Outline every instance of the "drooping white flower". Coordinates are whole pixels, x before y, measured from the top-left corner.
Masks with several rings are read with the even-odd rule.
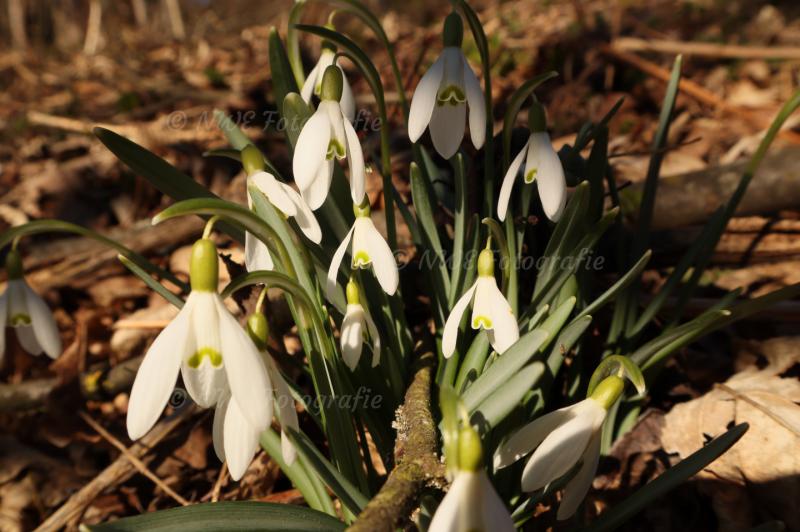
[[[296,144],[293,159],[293,173],[301,194],[313,211],[321,207],[327,197],[333,174],[334,159],[347,159],[350,172],[351,195],[354,203],[360,204],[365,194],[365,167],[363,155],[358,137],[353,127],[342,111],[340,101],[343,91],[343,78],[339,67],[331,65],[325,71],[322,84],[321,101],[316,111],[303,126]]]
[[[436,510],[428,529],[431,532],[471,532],[475,531],[486,532],[513,532],[515,528],[509,512],[492,485],[482,464],[482,452],[478,435],[470,426],[460,430],[458,445],[458,464],[454,479],[447,493]],[[452,458],[448,456],[448,461]]]
[[[287,429],[291,429],[295,431],[299,431],[299,423],[294,399],[292,395],[288,384],[282,375],[277,365],[272,358],[267,355],[267,367],[270,378],[274,386],[275,398],[275,406],[281,426],[282,457],[287,464],[292,465],[296,459],[297,452],[288,434]]]
[[[19,253],[15,249],[8,253],[6,261],[8,276],[7,291],[0,296],[0,362],[3,358],[5,353],[5,326],[14,328],[19,342],[25,351],[33,355],[47,354],[52,359],[58,358],[62,352],[62,345],[57,325],[51,311],[43,299],[35,292],[31,288],[24,279],[21,259]]]
[[[534,102],[529,113],[529,125],[531,132],[529,140],[512,161],[504,178],[498,198],[498,216],[501,221],[505,220],[509,202],[514,183],[524,160],[523,180],[526,186],[536,181],[541,202],[546,216],[552,221],[558,221],[563,213],[566,203],[567,194],[564,171],[558,155],[553,148],[546,127],[543,108],[538,102]]]
[[[323,39],[322,48],[318,62],[311,71],[303,85],[301,92],[301,96],[307,104],[311,104],[312,94],[321,98],[323,74],[328,67],[334,64],[336,49],[335,45]],[[352,123],[355,118],[355,100],[351,87],[343,70],[340,66],[336,65],[342,73],[343,81],[342,95],[340,102],[343,114]]]
[[[486,110],[480,83],[468,63],[461,49],[463,27],[459,14],[451,13],[445,21],[444,34],[445,47],[439,57],[421,79],[415,90],[409,112],[408,127],[409,137],[412,142],[416,142],[425,130],[429,127],[434,147],[441,156],[448,159],[456,153],[463,137],[466,121],[468,105],[470,133],[473,145],[478,149],[484,144],[486,130]]]
[[[358,285],[351,278],[346,288],[346,295],[347,303],[346,312],[342,322],[340,343],[344,362],[353,372],[357,366],[362,353],[365,336],[369,337],[372,341],[372,367],[376,367],[380,361],[380,354],[381,344],[378,330],[367,310],[361,305]]]
[[[448,358],[454,353],[460,324],[463,316],[468,306],[472,306],[471,327],[476,330],[482,328],[486,331],[493,349],[500,355],[519,339],[519,330],[516,318],[510,305],[498,287],[494,275],[494,261],[491,250],[485,248],[478,257],[478,279],[457,301],[446,321],[442,338],[442,351],[444,356]]]
[[[253,205],[252,194],[260,192],[265,195],[272,205],[287,217],[293,217],[307,238],[317,244],[321,241],[322,235],[321,229],[315,216],[303,198],[290,186],[277,180],[273,175],[265,171],[260,171],[248,176],[248,204],[251,209]],[[273,270],[273,262],[267,247],[264,243],[247,231],[245,238],[245,261],[246,267],[249,272],[260,270]]]
[[[578,471],[566,484],[557,515],[558,520],[567,519],[573,515],[589,490],[599,462],[601,429],[607,413],[606,407],[597,399],[590,397],[573,405],[547,414],[522,427],[497,449],[494,459],[495,469],[505,468],[534,450],[522,473],[521,486],[523,491],[530,492],[544,487],[570,472],[576,464],[580,464]]]
[[[173,321],[160,333],[147,352],[138,371],[131,391],[127,417],[127,427],[130,438],[135,440],[147,433],[161,414],[173,390],[179,370],[190,397],[201,407],[208,408],[217,404],[229,390],[241,413],[254,430],[260,432],[270,424],[272,416],[272,387],[259,352],[246,333],[226,308],[217,292],[218,272],[216,248],[212,241],[204,238],[194,244],[190,266],[191,292],[185,304]]]
[[[394,295],[399,282],[399,272],[391,249],[370,218],[370,206],[365,202],[362,206],[354,205],[355,222],[333,255],[327,276],[326,291],[329,299],[332,301],[337,284],[337,275],[345,254],[349,249],[352,259],[352,268],[365,269],[371,267],[382,289],[389,295]]]

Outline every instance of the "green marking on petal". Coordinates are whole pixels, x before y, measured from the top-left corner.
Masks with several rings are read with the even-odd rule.
[[[367,252],[363,250],[359,250],[354,254],[352,263],[354,268],[365,268],[371,264],[371,258]]]
[[[341,159],[345,158],[346,154],[345,148],[339,141],[335,139],[331,139],[328,146],[328,150],[326,156],[329,161],[335,157]]]
[[[483,328],[486,329],[493,329],[493,322],[488,316],[479,315],[472,318],[472,328],[475,329]]]
[[[466,102],[466,98],[464,90],[462,88],[455,85],[450,85],[440,90],[437,96],[437,102],[440,106],[448,103],[455,106]]]
[[[537,177],[538,169],[534,168],[525,173],[524,182],[527,184],[533,183]]]
[[[12,327],[26,326],[31,325],[31,319],[29,315],[20,313],[8,317],[8,325]]]
[[[213,367],[220,367],[222,364],[222,355],[215,349],[208,347],[203,347],[198,350],[188,359],[187,363],[191,368],[196,369],[200,366],[204,357],[208,357],[210,362]]]

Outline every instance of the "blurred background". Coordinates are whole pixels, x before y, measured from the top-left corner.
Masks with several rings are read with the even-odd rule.
[[[290,1],[97,0],[0,0],[0,230],[39,218],[62,218],[106,233],[184,276],[189,246],[200,232],[200,220],[189,219],[151,228],[149,218],[169,201],[124,166],[90,133],[99,124],[146,146],[223,197],[245,203],[244,176],[236,162],[203,156],[204,151],[227,146],[210,113],[215,107],[228,112],[281,169],[290,169],[290,160],[274,118],[267,40],[273,26],[285,37]],[[474,1],[491,47],[496,130],[501,126],[506,100],[521,83],[549,69],[560,73],[536,92],[548,109],[552,137],[557,147],[571,142],[582,123],[601,118],[623,96],[624,102],[610,125],[611,164],[630,213],[635,208],[672,62],[682,53],[684,74],[664,161],[654,224],[660,229],[647,288],[655,289],[713,211],[726,199],[778,108],[797,89],[800,70],[800,2],[725,0],[542,0]],[[124,429],[128,386],[144,348],[175,311],[120,265],[115,254],[84,238],[43,236],[24,241],[24,256],[29,281],[54,307],[66,350],[57,362],[27,356],[10,338],[0,372],[0,530],[56,529],[180,504],[129,464],[114,442],[130,447]],[[742,387],[800,402],[800,340],[796,339],[800,303],[794,300],[687,348],[667,369],[643,421],[604,458],[591,500],[592,514],[616,502],[675,462],[690,435],[703,438],[696,420],[734,402],[713,385],[744,373],[754,378]],[[754,427],[725,461],[641,516],[628,530],[742,530],[771,519],[782,519],[790,530],[800,530],[800,414],[787,410],[797,424],[792,432],[753,407],[744,419]],[[690,303],[697,313],[707,308],[722,291],[741,287],[746,298],[800,281],[800,136],[794,116],[785,127],[720,244],[704,284],[706,297]],[[211,449],[209,413],[185,417],[174,431],[134,451],[162,481],[190,501],[250,498],[298,504],[302,499],[264,453],[239,484],[227,479]],[[441,46],[441,22],[450,9],[447,1],[367,1],[380,18],[396,51],[409,95]],[[411,203],[407,177],[410,150],[385,50],[359,21],[341,12],[333,24],[365,48],[383,76],[391,111],[394,182],[405,202]],[[272,311],[273,351],[284,357],[298,353],[299,345],[278,300]],[[344,63],[361,108],[374,113],[372,94],[353,66]],[[304,12],[303,22],[324,24],[331,9],[313,1]],[[307,72],[317,60],[319,40],[300,36]],[[369,164],[377,161],[378,135],[365,127],[361,134]],[[368,191],[375,213],[382,209],[378,172],[369,177]],[[475,70],[481,63],[469,36],[464,47]],[[452,190],[446,176],[436,187],[446,205]],[[224,251],[241,264],[241,250],[231,245]],[[406,227],[401,226],[401,243],[411,246]],[[424,299],[415,303],[421,320],[425,315]]]

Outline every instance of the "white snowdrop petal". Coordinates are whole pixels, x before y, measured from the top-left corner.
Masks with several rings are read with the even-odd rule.
[[[512,161],[504,177],[499,194],[497,208],[499,221],[504,221],[507,213],[510,198],[517,175],[528,150],[528,143],[526,143],[521,150]]]
[[[467,101],[469,108],[469,118],[470,134],[472,142],[476,149],[480,149],[485,141],[486,131],[486,109],[482,91],[478,79],[472,70],[462,52],[461,57],[464,67],[464,82]]]
[[[527,492],[534,491],[546,485],[567,473],[579,460],[594,433],[593,420],[591,416],[580,413],[551,432],[534,452],[524,469],[521,480],[522,490]]]
[[[463,138],[466,122],[466,116],[467,110],[465,104],[459,104],[453,105],[449,104],[439,105],[437,104],[433,111],[429,127],[434,147],[439,154],[445,159],[449,159],[457,152]]]
[[[297,211],[296,205],[286,193],[284,189],[284,184],[279,181],[272,175],[264,171],[260,171],[248,177],[248,181],[254,184],[260,192],[264,194],[271,204],[287,216],[295,216]]]
[[[351,123],[355,120],[356,110],[355,98],[351,87],[343,70],[342,69],[343,81],[343,89],[340,103],[342,111],[346,119]]]
[[[580,468],[573,478],[568,482],[564,489],[557,514],[557,520],[564,520],[569,518],[574,514],[585,497],[591,488],[599,461],[601,431],[596,431],[587,448],[582,458],[582,464]]]
[[[519,329],[517,321],[510,305],[503,294],[499,289],[493,279],[490,279],[491,283],[490,287],[487,291],[491,298],[489,304],[489,316],[492,322],[493,328],[487,332],[492,346],[498,354],[502,354],[519,339]]]
[[[409,113],[408,126],[409,137],[412,142],[416,142],[428,126],[437,100],[437,95],[444,72],[444,55],[440,55],[439,57],[430,68],[423,76],[417,86],[413,95]]]
[[[130,439],[136,440],[149,431],[163,411],[175,386],[182,359],[194,352],[194,342],[190,333],[191,315],[194,295],[190,294],[183,308],[164,330],[158,336],[148,350],[137,372],[130,394],[127,417],[127,428]]]
[[[342,322],[340,342],[343,360],[350,370],[354,371],[358,364],[363,349],[364,321],[364,311],[360,304],[348,304],[346,312]]]
[[[245,265],[248,272],[252,272],[262,270],[266,270],[270,271],[274,269],[274,264],[270,254],[268,248],[264,243],[249,232],[245,232]]]
[[[332,100],[326,100],[321,102],[319,108],[327,113],[331,127],[331,132],[332,140],[335,140],[342,148],[346,148],[347,140],[344,123],[348,122],[344,117],[340,103]]]
[[[372,367],[376,367],[380,364],[381,350],[381,345],[380,334],[374,321],[371,317],[368,310],[365,310],[365,319],[370,338],[372,341],[372,349],[373,353],[372,362]]]
[[[319,172],[319,167],[325,162],[331,135],[331,126],[328,114],[323,108],[318,108],[309,120],[305,123],[297,140],[293,158],[293,174],[298,187],[302,190],[309,188]]]
[[[333,255],[326,279],[326,293],[328,301],[334,301],[334,292],[338,286],[337,282],[338,272],[354,232],[355,224],[348,232],[343,240]]]
[[[216,455],[221,462],[225,462],[224,439],[224,422],[226,415],[230,394],[226,393],[218,402],[215,408],[212,429],[212,441],[214,450]]]
[[[315,210],[321,207],[327,198],[333,175],[334,165],[334,161],[325,159],[320,165],[316,176],[307,188],[301,189],[302,197],[307,203],[310,209]]]
[[[234,481],[240,480],[249,466],[258,447],[260,433],[265,427],[258,429],[251,425],[247,417],[234,396],[229,400],[224,422],[224,435],[225,457],[231,477]]]
[[[535,138],[538,154],[538,162],[537,185],[544,212],[550,221],[558,221],[564,211],[567,196],[566,181],[563,168],[558,155],[553,148],[547,133],[535,133],[531,136]]]
[[[41,355],[44,352],[37,340],[36,335],[31,325],[23,325],[15,327],[15,331],[17,339],[22,348],[28,353],[35,356]]]
[[[396,261],[391,249],[386,241],[374,225],[371,220],[363,219],[369,223],[369,229],[364,232],[366,240],[366,247],[372,260],[372,267],[375,275],[380,285],[386,294],[392,296],[396,292],[399,282],[399,273]],[[368,226],[364,224],[365,229]]]
[[[57,325],[52,312],[43,299],[26,284],[24,284],[26,301],[26,305],[31,319],[31,323],[37,342],[42,349],[51,359],[55,359],[62,354],[62,344]]]
[[[225,367],[226,362],[222,356],[222,346],[219,323],[219,318],[215,302],[218,296],[210,292],[192,292],[194,302],[191,314],[191,329],[194,340],[194,351],[182,361],[181,371],[187,391],[194,401],[202,408],[209,408],[215,405],[226,388],[225,381]]]
[[[495,325],[493,318],[495,311],[494,306],[500,302],[497,296],[499,292],[500,298],[505,302],[504,298],[497,287],[494,277],[479,277],[476,282],[476,289],[472,307],[471,327],[476,330],[482,328],[488,330],[493,329]]]
[[[311,71],[305,81],[301,90],[301,97],[307,104],[311,104],[311,98],[315,91],[315,87],[317,83],[317,80],[320,75],[320,65],[321,61],[320,59]]]
[[[299,193],[289,186],[284,184],[284,190],[296,207],[296,212],[294,218],[300,229],[308,239],[317,244],[321,243],[322,235],[321,227],[311,209]]]
[[[464,532],[471,529],[467,527],[469,519],[466,514],[470,507],[475,505],[475,501],[470,501],[470,495],[474,492],[477,480],[473,472],[458,471],[448,491],[437,508],[428,528],[431,532]]]
[[[477,286],[476,282],[458,299],[448,317],[445,324],[442,337],[442,350],[444,357],[449,358],[455,351],[458,332],[461,321],[466,310],[471,302]]]
[[[481,491],[482,495],[481,500],[483,507],[483,530],[497,532],[514,532],[516,529],[508,509],[498,495],[485,472],[484,470],[480,472]]]
[[[358,135],[349,121],[345,121],[344,126],[347,142],[347,157],[349,165],[350,173],[351,197],[354,204],[359,205],[364,199],[366,183],[365,182],[365,163]]]
[[[273,390],[267,374],[266,368],[256,347],[236,320],[225,307],[221,299],[216,295],[216,300],[219,316],[223,361],[232,397],[253,429],[260,433],[271,423],[273,410],[272,398]]]
[[[509,466],[534,450],[554,430],[574,415],[574,405],[542,415],[513,433],[508,439],[499,446],[495,454],[493,463],[495,470]]]

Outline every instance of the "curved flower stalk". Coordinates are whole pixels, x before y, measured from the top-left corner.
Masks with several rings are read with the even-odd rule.
[[[487,247],[478,256],[478,279],[459,299],[455,304],[445,323],[442,339],[442,351],[444,356],[449,358],[455,351],[458,332],[462,317],[468,306],[472,306],[471,327],[476,330],[482,328],[486,331],[493,349],[500,355],[519,339],[519,329],[516,318],[508,301],[498,287],[494,275],[494,260],[491,249]]]
[[[220,460],[227,463],[229,471],[233,480],[239,480],[244,475],[259,447],[260,435],[263,430],[249,422],[227,386],[216,406],[212,433],[215,452]],[[256,311],[248,318],[247,331],[251,339],[262,355],[274,393],[274,406],[281,423],[282,455],[285,462],[290,465],[296,460],[296,451],[285,429],[300,430],[293,399],[288,386],[272,358],[267,351],[268,326],[266,318],[262,312]],[[265,289],[256,307],[260,306],[266,291]]]
[[[553,148],[549,135],[546,130],[545,109],[535,100],[529,111],[528,119],[530,132],[530,137],[528,141],[511,163],[504,178],[498,198],[498,216],[501,221],[505,220],[509,202],[514,183],[524,160],[523,180],[525,185],[529,185],[536,181],[541,202],[546,216],[552,221],[558,221],[563,213],[566,203],[566,182],[563,168],[558,155]]]
[[[217,292],[218,270],[216,246],[205,235],[193,245],[190,267],[191,292],[179,314],[158,336],[146,354],[137,374],[131,391],[127,417],[127,427],[130,438],[135,440],[147,433],[161,414],[172,392],[179,370],[189,394],[200,407],[207,408],[217,405],[229,392],[237,408],[231,409],[232,400],[228,402],[227,414],[235,413],[230,422],[240,428],[242,419],[246,421],[252,429],[260,433],[272,422],[272,385],[258,350],[245,332],[226,308]]]
[[[386,294],[392,295],[396,292],[399,282],[399,273],[392,251],[370,218],[370,208],[366,200],[360,205],[354,204],[353,209],[356,218],[353,225],[334,254],[327,274],[326,291],[329,300],[332,300],[337,284],[337,275],[345,254],[350,249],[352,259],[351,268],[356,269],[366,269],[371,267],[380,285]]]
[[[62,352],[62,344],[57,325],[52,313],[43,299],[31,289],[24,278],[22,263],[20,254],[13,248],[7,255],[6,262],[8,281],[6,292],[0,298],[0,362],[4,358],[5,350],[5,333],[4,328],[8,326],[14,328],[19,342],[25,351],[33,355],[47,354],[52,359],[58,358]]]
[[[325,69],[322,80],[321,101],[316,111],[303,126],[297,141],[293,158],[293,173],[301,194],[312,210],[318,209],[325,201],[332,181],[334,159],[347,159],[350,172],[351,195],[354,203],[360,204],[365,194],[365,167],[363,155],[358,137],[352,125],[343,112],[340,102],[343,92],[343,76],[339,66],[331,65]]]
[[[482,450],[479,436],[472,427],[466,426],[459,431],[458,444],[458,462],[454,479],[447,493],[434,514],[429,528],[430,532],[453,532],[492,531],[504,532],[516,530],[506,507],[494,489],[482,464]]]
[[[547,414],[522,427],[499,447],[494,457],[494,466],[496,470],[510,465],[533,451],[522,473],[521,484],[522,491],[531,492],[544,487],[567,474],[579,465],[573,477],[566,482],[556,519],[565,520],[572,516],[590,489],[599,461],[602,427],[608,411],[620,397],[624,389],[624,378],[615,374],[605,378],[594,388],[589,397],[573,405]]]
[[[459,15],[453,11],[446,19],[444,25],[444,49],[439,57],[421,79],[415,90],[409,112],[408,131],[410,140],[415,143],[428,127],[434,147],[441,156],[448,159],[456,153],[462,141],[469,105],[469,128],[472,142],[476,149],[480,149],[483,145],[486,133],[486,111],[480,83],[468,63],[461,49],[463,34],[463,24]]]
[[[263,170],[260,170],[248,176],[248,205],[252,210],[253,204],[250,188],[251,185],[260,192],[285,216],[294,218],[304,235],[314,243],[319,244],[322,238],[322,231],[314,214],[303,198],[290,186],[277,180],[273,175]],[[245,236],[245,261],[246,267],[249,272],[260,270],[273,270],[274,264],[266,245],[250,233],[248,231]],[[260,153],[255,147],[249,146],[242,151],[243,160],[248,156],[247,151],[251,149],[257,152],[256,156],[262,158]]]
[[[362,353],[364,341],[367,336],[372,340],[372,367],[376,367],[380,363],[381,345],[378,329],[369,314],[366,308],[361,305],[360,300],[359,287],[352,277],[346,286],[346,294],[347,304],[345,316],[342,322],[340,343],[344,362],[353,372],[357,366]]]
[[[312,94],[321,97],[322,91],[322,82],[324,74],[328,67],[334,65],[341,71],[343,82],[342,93],[340,103],[343,114],[351,123],[355,120],[355,101],[352,89],[342,68],[334,63],[337,49],[335,44],[324,38],[321,44],[321,50],[319,60],[309,74],[305,81],[301,90],[301,95],[303,99],[307,104],[311,104]]]

